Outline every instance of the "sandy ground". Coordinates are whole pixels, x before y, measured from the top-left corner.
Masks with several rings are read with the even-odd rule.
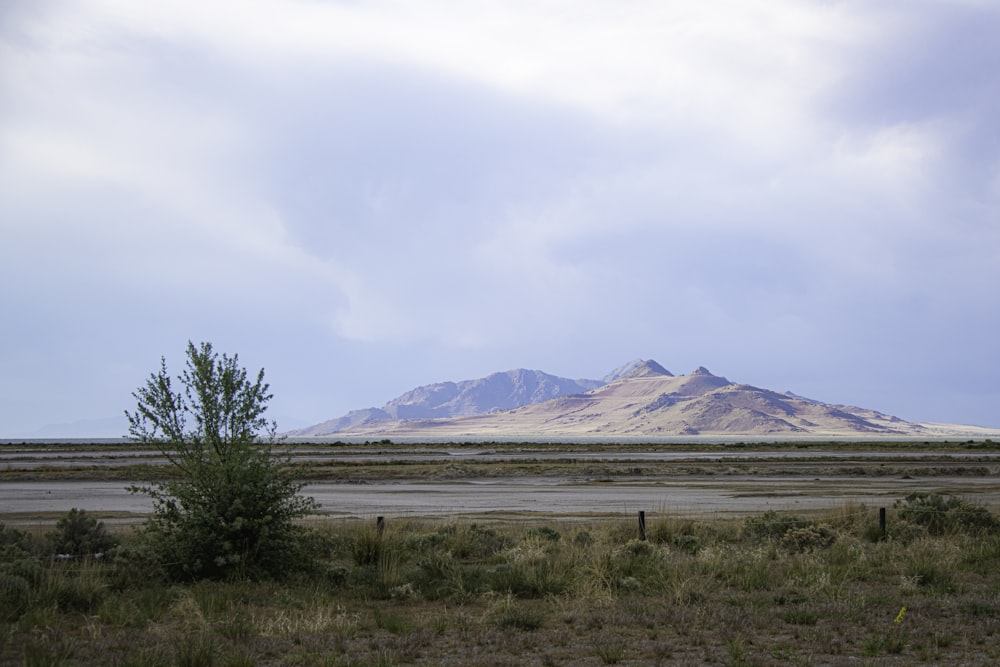
[[[992,478],[936,477],[923,479],[766,477],[746,476],[695,476],[680,478],[592,481],[578,481],[538,478],[510,478],[486,480],[451,480],[444,482],[399,481],[366,483],[310,483],[303,492],[317,500],[325,514],[342,517],[479,515],[500,514],[551,514],[562,515],[631,514],[640,510],[696,517],[753,514],[771,509],[804,511],[839,507],[849,503],[861,503],[874,507],[888,507],[912,492],[936,492],[961,495],[988,506],[1000,507],[1000,480]],[[0,481],[0,519],[13,524],[44,514],[54,518],[76,507],[98,515],[139,517],[151,510],[148,497],[128,493],[123,482],[61,481]]]

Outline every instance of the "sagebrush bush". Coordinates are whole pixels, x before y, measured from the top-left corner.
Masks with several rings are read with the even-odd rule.
[[[780,545],[785,549],[791,552],[807,552],[828,547],[834,543],[836,536],[830,528],[820,525],[811,525],[799,528],[792,528],[786,531],[780,539]]]
[[[417,562],[418,573],[415,577],[419,588],[425,597],[429,599],[439,599],[447,597],[462,597],[463,592],[468,592],[465,574],[468,568],[463,566],[453,556],[450,552],[436,549],[423,554]]]
[[[489,585],[491,590],[500,593],[508,593],[517,597],[530,598],[538,598],[561,593],[569,586],[572,574],[572,562],[568,559],[559,557],[559,552],[555,551],[549,540],[541,541],[536,537],[529,537],[501,554],[503,564],[490,570]]]
[[[907,496],[905,500],[897,503],[900,519],[925,528],[928,533],[936,536],[957,533],[964,533],[972,535],[982,535],[1000,532],[1000,521],[985,508],[958,497],[931,493],[914,493]]]
[[[744,521],[744,534],[751,539],[765,539],[780,540],[789,530],[807,528],[813,523],[808,520],[792,515],[780,514],[773,510],[769,510],[762,515],[749,517]]]

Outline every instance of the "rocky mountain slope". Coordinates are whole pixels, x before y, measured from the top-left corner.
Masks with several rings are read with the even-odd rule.
[[[491,413],[549,400],[557,397],[587,392],[630,372],[643,362],[636,360],[614,371],[601,380],[582,379],[576,380],[555,376],[536,370],[519,369],[495,373],[482,378],[457,382],[444,382],[421,386],[391,400],[380,408],[370,408],[353,411],[342,417],[292,432],[291,435],[326,435],[374,428],[403,420],[424,419],[438,419]]]
[[[353,412],[343,418],[298,431],[293,435],[319,435],[336,434],[374,436],[477,437],[732,435],[807,435],[914,436],[958,433],[962,429],[908,422],[877,411],[850,406],[832,405],[799,396],[736,383],[700,367],[688,375],[676,376],[652,360],[628,364],[601,381],[567,380],[535,371],[512,371],[462,383],[443,383],[415,389],[379,408]]]

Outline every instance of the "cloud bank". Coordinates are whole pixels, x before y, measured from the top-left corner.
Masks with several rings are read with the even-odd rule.
[[[269,373],[276,412],[314,422],[383,401],[415,385],[524,366],[570,376],[598,377],[632,357],[653,357],[677,373],[703,364],[736,380],[879,409],[907,418],[999,426],[995,332],[1000,321],[1000,104],[993,73],[1000,68],[1000,10],[991,2],[925,0],[915,3],[764,0],[745,2],[432,2],[367,1],[143,2],[8,2],[0,11],[0,272],[5,325],[0,336],[0,427],[18,437],[49,423],[106,417],[132,406],[129,394],[165,355],[178,368],[186,340],[209,340]]]

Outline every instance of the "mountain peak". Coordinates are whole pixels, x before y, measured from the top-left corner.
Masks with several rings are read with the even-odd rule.
[[[643,361],[637,365],[625,375],[622,377],[629,378],[649,377],[658,376],[664,376],[671,377],[674,375],[654,360],[650,359]]]
[[[637,367],[643,363],[642,359],[637,358],[630,361],[606,374],[601,380],[603,384],[609,384],[627,375]]]
[[[608,436],[729,435],[735,434],[912,435],[926,433],[926,427],[871,410],[829,404],[746,385],[735,384],[701,366],[686,376],[676,377],[652,359],[632,361],[612,373],[624,373],[617,381],[571,380],[521,368],[474,380],[439,383],[417,388],[377,408],[351,412],[347,416],[292,433],[303,436],[342,433],[355,436],[375,434],[445,438],[486,437]]]

